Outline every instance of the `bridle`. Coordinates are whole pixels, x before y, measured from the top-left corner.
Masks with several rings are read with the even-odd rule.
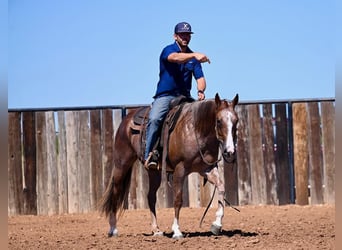
[[[223,158],[225,162],[230,163],[233,161],[226,158],[230,156],[225,156],[224,150],[222,150],[222,142],[219,140],[218,140],[220,144],[221,154],[220,158],[213,162],[208,162],[205,158],[200,146],[198,137],[196,133],[196,130],[194,130],[194,133],[198,150],[202,160],[206,165],[213,167],[217,166],[218,162],[220,162],[222,159]],[[217,126],[216,122],[215,121],[215,131]],[[235,141],[234,143],[234,148],[235,146]]]
[[[209,166],[213,167],[217,166],[218,162],[221,161],[222,157],[218,158],[216,161],[212,162],[208,162],[205,158],[203,153],[202,152],[200,147],[198,138],[195,129],[194,132],[196,140],[197,146],[197,147],[203,162]]]

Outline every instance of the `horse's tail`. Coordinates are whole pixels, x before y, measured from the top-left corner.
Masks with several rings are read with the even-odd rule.
[[[107,218],[111,212],[115,213],[119,211],[120,215],[121,215],[124,209],[124,205],[128,198],[130,187],[132,171],[132,168],[130,168],[120,183],[115,183],[114,174],[113,176],[114,171],[112,171],[111,177],[108,184],[105,192],[101,199],[100,198],[98,208],[101,213],[106,215]],[[115,191],[115,185],[119,185],[120,187]]]

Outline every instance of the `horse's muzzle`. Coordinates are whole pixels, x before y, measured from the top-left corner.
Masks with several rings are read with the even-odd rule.
[[[236,156],[235,152],[231,153],[233,152],[229,152],[225,150],[222,154],[224,160],[228,163],[233,163],[235,161],[236,157]]]

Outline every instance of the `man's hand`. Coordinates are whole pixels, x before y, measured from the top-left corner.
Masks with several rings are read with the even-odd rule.
[[[205,95],[203,91],[198,91],[198,100],[201,101],[205,99]]]
[[[195,54],[195,58],[202,63],[207,62],[210,64],[210,60],[205,54],[199,53],[193,53]]]

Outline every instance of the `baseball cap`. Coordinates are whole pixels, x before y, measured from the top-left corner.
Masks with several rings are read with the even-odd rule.
[[[191,25],[189,23],[185,22],[181,22],[179,23],[175,26],[174,34],[175,32],[175,34],[178,33],[189,33],[193,34],[193,32],[191,30]]]

